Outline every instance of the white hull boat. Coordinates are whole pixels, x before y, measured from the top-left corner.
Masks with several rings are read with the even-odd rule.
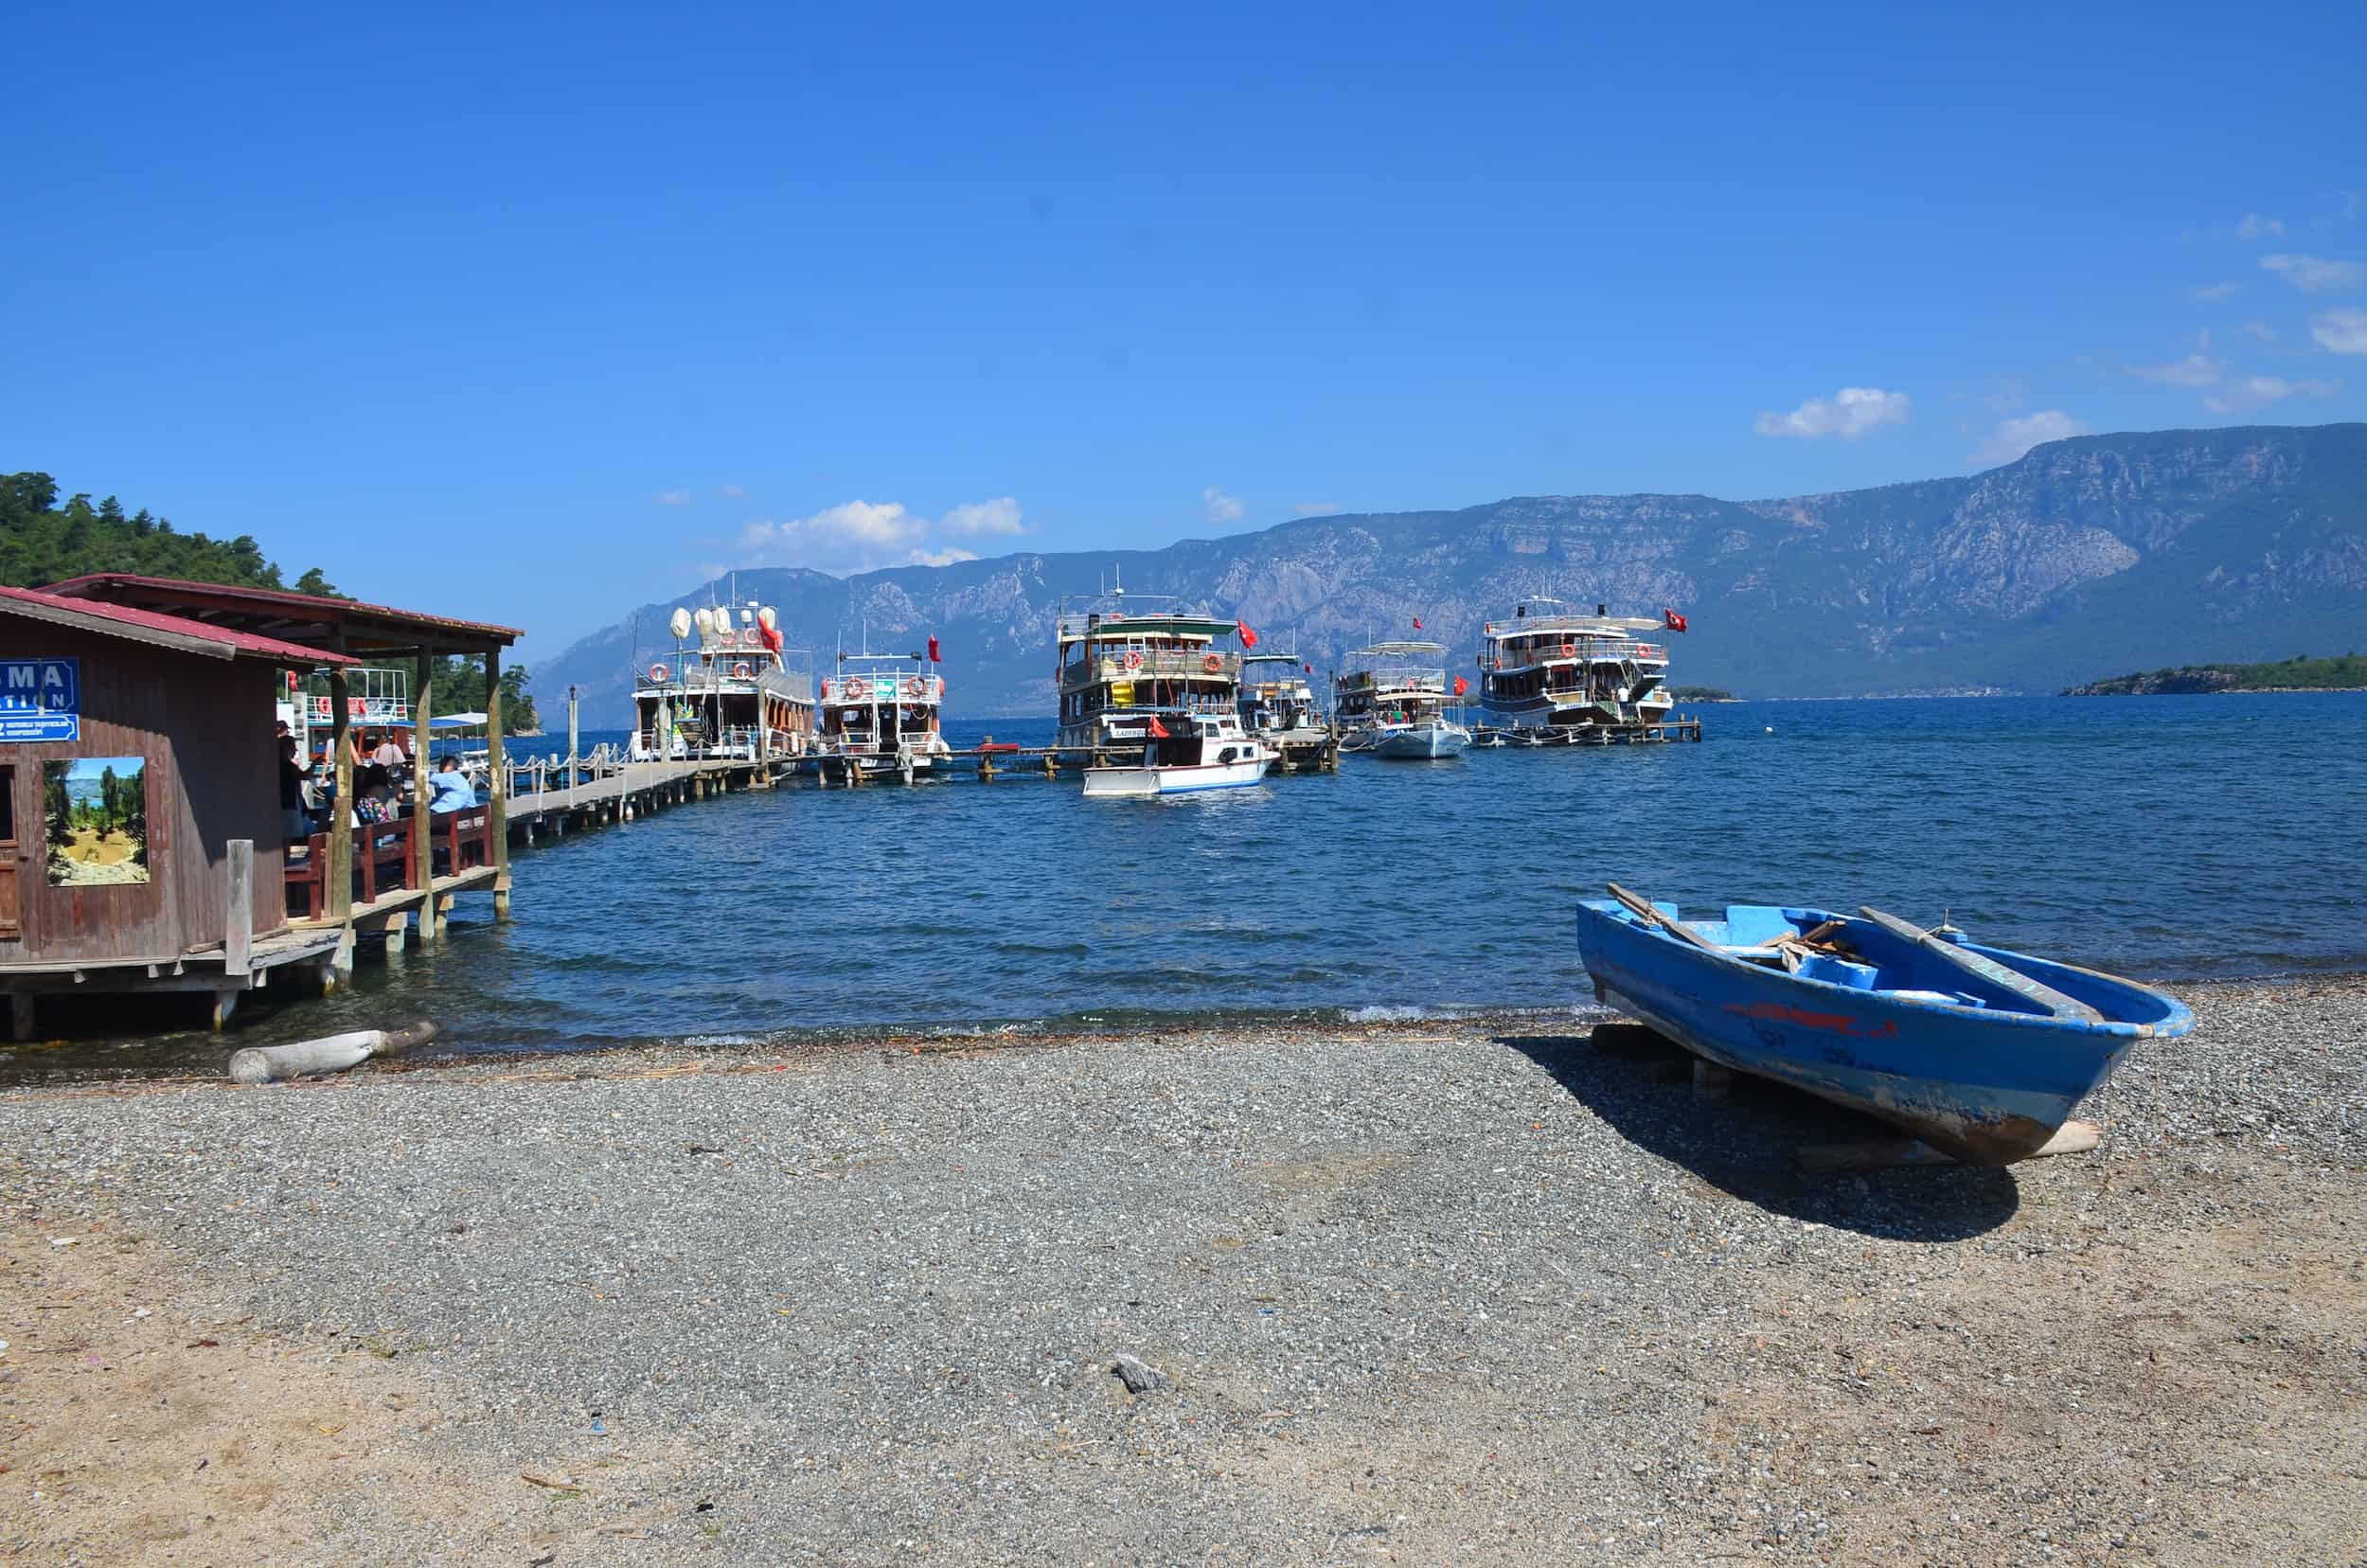
[[[1091,767],[1084,771],[1083,793],[1088,797],[1151,796],[1261,785],[1276,754],[1260,739],[1244,734],[1235,714],[1197,718],[1192,733],[1156,735],[1147,742],[1145,762],[1134,766]]]
[[[1368,749],[1375,757],[1404,759],[1433,759],[1458,757],[1471,742],[1471,732],[1448,721],[1438,720],[1384,728],[1373,740]]]

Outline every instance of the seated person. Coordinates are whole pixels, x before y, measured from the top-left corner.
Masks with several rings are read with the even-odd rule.
[[[429,809],[433,813],[443,814],[466,811],[477,805],[474,788],[459,770],[457,758],[447,756],[431,777],[432,796]]]
[[[393,786],[385,769],[374,763],[365,766],[357,779],[354,817],[357,824],[384,822],[394,819],[395,813]]]

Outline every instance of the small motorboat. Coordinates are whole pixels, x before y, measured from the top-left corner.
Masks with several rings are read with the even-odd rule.
[[[1440,716],[1404,723],[1381,723],[1374,727],[1366,747],[1376,757],[1403,759],[1435,759],[1458,757],[1472,740],[1469,731]]]
[[[1085,770],[1083,793],[1088,797],[1148,796],[1251,786],[1262,783],[1277,754],[1260,739],[1245,734],[1235,712],[1194,716],[1189,731],[1173,730],[1154,716],[1149,722],[1143,762],[1139,765],[1090,767]]]
[[[2002,1167],[2038,1152],[2139,1040],[2182,1036],[2195,1025],[2192,1011],[2171,997],[2122,978],[1944,935],[1870,908],[1852,918],[1814,909],[1735,904],[1720,921],[1683,921],[1674,904],[1648,902],[1614,885],[1611,900],[1582,901],[1576,915],[1578,951],[1600,1000],[1628,1012],[1695,1053],[1737,1071],[1773,1079],[1887,1120],[1961,1162]]]

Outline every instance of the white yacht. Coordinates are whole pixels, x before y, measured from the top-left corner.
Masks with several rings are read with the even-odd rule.
[[[1155,715],[1148,719],[1143,760],[1139,765],[1090,767],[1084,771],[1085,796],[1148,796],[1251,786],[1262,783],[1277,753],[1261,739],[1245,733],[1236,714],[1221,712],[1187,717],[1171,725]]]

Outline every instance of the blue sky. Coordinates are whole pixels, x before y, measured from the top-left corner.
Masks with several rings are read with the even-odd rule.
[[[251,531],[291,572],[319,562],[348,593],[524,626],[526,662],[723,564],[807,564],[832,571],[952,553],[1154,544],[1314,512],[1464,506],[1521,493],[1659,490],[1758,497],[1972,471],[2051,433],[2367,418],[2367,113],[2358,91],[2367,7],[2158,6],[1972,12],[1709,6],[1605,18],[1567,7],[1133,9],[401,9],[44,8],[12,22],[18,103],[0,144],[20,228],[0,267],[9,362],[0,383],[0,460],[221,535]]]

